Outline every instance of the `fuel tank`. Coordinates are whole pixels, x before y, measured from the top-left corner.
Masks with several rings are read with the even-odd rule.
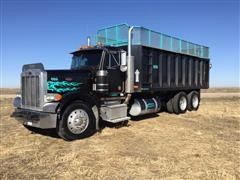
[[[155,113],[159,111],[160,111],[161,105],[161,104],[160,100],[154,97],[153,98],[143,99],[144,98],[138,99],[134,99],[134,103],[131,106],[129,113],[132,116],[137,116],[146,114]]]
[[[109,80],[108,71],[104,70],[98,70],[96,74],[96,91],[99,93],[104,94],[108,94],[109,90]]]

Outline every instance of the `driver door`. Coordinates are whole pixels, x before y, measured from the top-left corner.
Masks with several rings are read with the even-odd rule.
[[[105,57],[104,66],[104,70],[105,68],[108,72],[109,86],[109,92],[110,96],[117,96],[123,91],[124,73],[123,74],[120,70],[120,61],[118,53],[114,54],[115,53],[109,53],[107,52]]]

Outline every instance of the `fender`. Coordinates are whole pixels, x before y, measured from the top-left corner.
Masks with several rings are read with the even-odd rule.
[[[98,107],[99,107],[99,103],[98,98],[97,96],[91,93],[87,92],[82,92],[84,91],[78,92],[74,91],[76,92],[71,92],[63,95],[63,97],[57,109],[57,113],[61,112],[63,110],[71,103],[75,101],[80,100],[86,102],[92,107],[95,105]]]
[[[63,113],[65,108],[70,104],[75,101],[79,101],[80,100],[88,103],[91,107],[95,116],[96,120],[96,129],[99,130],[99,110],[98,110],[100,106],[98,99],[98,97],[90,92],[83,91],[79,92],[80,91],[74,91],[76,92],[71,92],[63,95],[63,97],[59,105],[56,109],[58,119],[60,119],[62,114]]]

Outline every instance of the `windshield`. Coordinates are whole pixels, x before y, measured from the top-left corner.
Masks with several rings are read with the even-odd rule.
[[[99,66],[100,61],[102,53],[102,51],[96,51],[98,52],[94,51],[92,52],[90,51],[86,52],[83,52],[79,54],[73,55],[72,59],[71,68],[72,69],[82,69],[80,68],[88,66],[92,66],[94,67]]]

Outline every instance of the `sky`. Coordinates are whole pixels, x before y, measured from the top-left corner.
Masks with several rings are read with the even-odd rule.
[[[210,71],[210,87],[233,87],[240,86],[240,80],[239,73],[240,69],[239,28],[239,15],[240,4],[238,0],[183,0],[122,0],[117,1],[105,0],[102,1],[78,0],[0,0],[0,12],[1,16],[0,33],[0,87],[20,87],[20,73],[24,64],[40,62],[44,64],[45,69],[67,69],[70,67],[71,59],[70,53],[86,43],[86,38],[89,34],[93,38],[97,30],[103,27],[121,23],[127,23],[131,25],[143,26],[163,33],[196,43],[210,47],[210,60],[212,64],[212,68]]]

